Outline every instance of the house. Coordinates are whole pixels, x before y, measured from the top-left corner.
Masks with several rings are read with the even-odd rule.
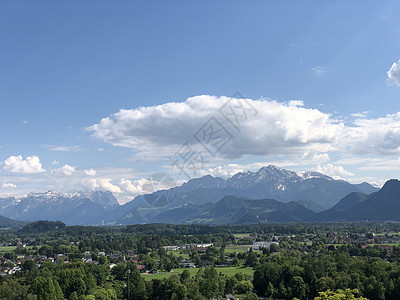
[[[278,243],[276,242],[269,242],[266,241],[262,242],[257,242],[253,243],[252,248],[252,250],[261,250],[263,248],[270,249],[271,245],[274,244],[278,245]]]
[[[122,252],[120,251],[115,251],[115,252],[110,254],[109,256],[108,254],[110,260],[111,259],[118,261],[121,260],[122,256]]]
[[[179,268],[194,268],[196,267],[194,263],[190,261],[185,260],[181,260],[183,261],[179,263]]]
[[[201,263],[201,267],[210,267],[214,265],[213,261],[207,260],[202,260]]]
[[[161,247],[165,249],[163,250],[170,251],[176,251],[180,249],[180,247],[178,246],[165,246]]]
[[[21,271],[21,268],[19,267],[13,267],[13,268],[9,270],[8,274],[11,275],[15,274],[16,272]]]
[[[17,244],[17,248],[21,249],[22,248],[26,248],[26,244],[19,241]]]
[[[200,247],[198,246],[196,247],[195,247],[191,250],[193,251],[197,251],[199,253],[206,253],[207,249],[207,247],[200,246]]]
[[[91,259],[92,256],[90,252],[89,251],[85,251],[84,255],[84,259],[89,260],[87,259]]]
[[[378,245],[378,249],[379,248],[382,250],[387,250],[389,252],[393,252],[393,246],[389,245]]]
[[[144,273],[146,270],[146,269],[145,265],[142,265],[140,264],[136,266],[140,273]]]
[[[191,244],[185,244],[180,246],[180,249],[184,249],[193,251],[194,250],[200,249],[201,250],[207,248],[214,245],[212,244],[214,243],[193,243]]]

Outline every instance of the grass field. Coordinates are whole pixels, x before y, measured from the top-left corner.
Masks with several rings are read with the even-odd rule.
[[[215,268],[219,274],[220,273],[221,273],[227,276],[232,276],[236,274],[237,273],[241,273],[244,275],[249,275],[253,276],[254,272],[252,268],[248,267],[225,267],[221,268]],[[166,273],[146,274],[142,274],[145,280],[149,281],[153,279],[163,279],[168,278],[173,275],[178,275],[182,273],[185,269],[183,268],[177,268],[179,269],[174,269],[169,273],[164,272]],[[191,276],[195,276],[199,269],[200,268],[187,268],[186,270],[190,271]]]
[[[234,237],[237,238],[242,238],[246,236],[250,236],[250,233],[237,233],[232,235],[236,236]]]
[[[400,234],[400,232],[392,232],[388,233],[379,233],[374,235],[379,236],[385,236],[387,234],[389,236],[399,236]]]
[[[15,249],[16,249],[16,246],[1,246],[0,249],[0,253],[4,253],[11,252]]]
[[[243,252],[247,252],[251,246],[252,245],[235,245],[233,246],[227,246],[225,249],[225,253],[232,253],[237,252],[241,253]]]
[[[335,249],[342,246],[343,245],[345,244],[326,244],[325,246],[332,246],[332,245],[336,248]]]
[[[382,245],[393,246],[397,246],[400,244],[398,243],[375,243],[377,244],[373,243],[375,244],[369,244],[367,245],[371,247],[376,246]]]
[[[14,251],[17,247],[15,246],[0,246],[0,254],[1,254]],[[30,249],[31,249],[35,246],[28,246],[25,248]]]
[[[181,251],[167,251],[167,253],[171,253],[175,256],[178,257],[182,257],[186,259],[189,259],[190,258],[189,254],[183,254],[179,252]]]

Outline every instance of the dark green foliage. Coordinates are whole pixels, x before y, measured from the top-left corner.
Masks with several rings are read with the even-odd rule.
[[[28,286],[24,286],[20,284],[15,280],[10,280],[3,282],[0,286],[0,299],[3,300],[34,300],[38,299],[36,295],[31,295],[33,294],[28,293]]]
[[[41,221],[36,221],[28,224],[26,225],[20,229],[20,233],[26,234],[33,233],[42,233],[55,230],[59,230],[67,226],[63,222],[59,221],[49,221],[39,220]]]
[[[52,278],[38,277],[36,278],[35,278],[29,290],[31,293],[37,295],[37,299],[40,300],[63,300],[63,294],[61,289],[57,281],[53,280]]]

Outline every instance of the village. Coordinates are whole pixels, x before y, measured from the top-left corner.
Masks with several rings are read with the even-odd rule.
[[[206,267],[226,268],[234,266],[253,267],[257,264],[248,261],[249,253],[254,252],[259,259],[260,253],[273,253],[283,249],[293,250],[297,249],[306,253],[312,249],[320,249],[333,250],[344,245],[357,245],[361,249],[372,247],[385,251],[385,256],[390,256],[395,246],[400,243],[400,233],[381,233],[377,234],[369,233],[361,233],[345,234],[337,232],[327,232],[322,234],[257,235],[243,234],[235,234],[234,243],[223,245],[212,243],[190,243],[178,245],[167,245],[160,248],[164,251],[149,249],[147,254],[139,254],[132,250],[118,250],[108,253],[101,251],[96,252],[87,250],[80,252],[66,253],[56,253],[52,256],[40,254],[42,246],[34,246],[18,241],[16,245],[10,242],[4,242],[0,245],[3,249],[0,258],[0,276],[12,275],[21,270],[23,265],[28,261],[34,264],[37,269],[44,263],[61,264],[68,264],[74,261],[80,261],[86,264],[106,264],[111,269],[120,263],[129,261],[135,264],[138,271],[143,274],[152,274],[169,272],[173,269],[189,268],[190,269]],[[170,264],[162,263],[161,256],[170,258]],[[13,251],[4,253],[5,248]],[[70,243],[78,245],[79,241]],[[269,241],[261,240],[267,238]]]

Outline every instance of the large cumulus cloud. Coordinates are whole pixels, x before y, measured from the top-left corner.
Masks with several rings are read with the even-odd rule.
[[[244,105],[252,108],[254,113],[248,113],[244,118],[243,114],[239,123],[235,124],[231,122],[220,111],[221,107],[228,102],[233,100],[227,97],[219,97],[203,95],[190,98],[183,102],[174,102],[161,105],[127,110],[122,110],[87,128],[92,132],[94,137],[116,146],[128,147],[138,151],[149,152],[171,151],[174,147],[178,147],[186,141],[197,143],[193,136],[211,118],[218,121],[226,131],[230,133],[233,138],[221,149],[219,154],[226,157],[239,157],[245,155],[257,155],[301,153],[308,152],[324,152],[335,150],[337,145],[337,140],[343,132],[344,125],[331,117],[327,114],[315,109],[304,108],[302,101],[292,101],[288,103],[280,103],[275,101],[263,100],[240,99]],[[238,102],[227,103],[234,107]]]
[[[94,137],[113,145],[125,147],[133,149],[148,156],[155,155],[168,155],[187,140],[194,145],[198,142],[192,137],[211,117],[216,120],[231,134],[232,138],[218,153],[223,157],[240,157],[246,155],[283,155],[313,153],[327,153],[333,151],[349,152],[359,154],[378,154],[387,155],[400,154],[400,113],[392,114],[377,119],[367,119],[361,116],[346,124],[317,109],[303,107],[302,101],[293,101],[283,103],[264,99],[258,100],[245,99],[236,100],[253,109],[255,113],[240,119],[240,125],[236,126],[221,114],[220,108],[233,99],[226,97],[219,97],[203,95],[190,98],[183,102],[170,102],[162,105],[121,110],[114,114],[89,127]]]

